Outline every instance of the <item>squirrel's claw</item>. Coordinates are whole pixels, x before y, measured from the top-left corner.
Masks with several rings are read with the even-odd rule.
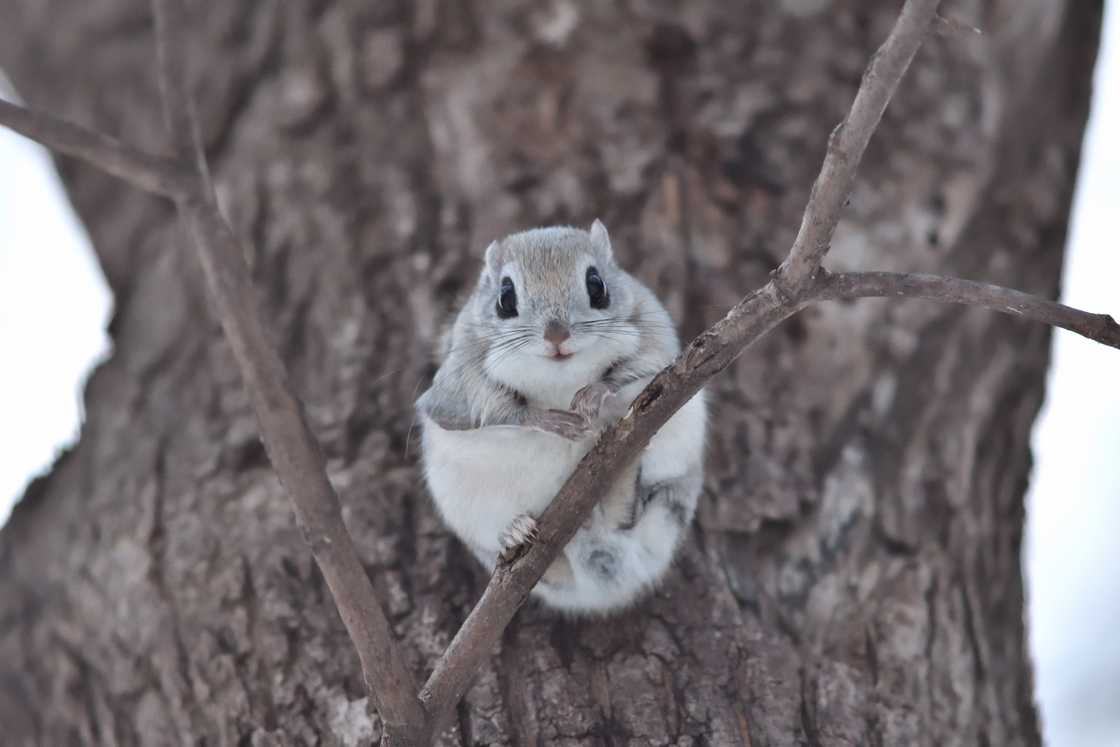
[[[526,552],[539,535],[537,521],[530,515],[526,513],[516,516],[499,538],[501,549],[499,553],[499,560],[504,563],[511,562]]]

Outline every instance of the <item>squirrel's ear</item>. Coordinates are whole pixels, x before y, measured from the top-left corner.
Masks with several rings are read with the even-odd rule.
[[[487,248],[485,252],[485,267],[484,272],[489,272],[492,277],[496,279],[501,268],[500,249],[500,242],[495,239]]]
[[[591,244],[594,249],[604,260],[609,262],[613,261],[613,253],[609,235],[605,226],[599,219],[595,219],[589,230]]]

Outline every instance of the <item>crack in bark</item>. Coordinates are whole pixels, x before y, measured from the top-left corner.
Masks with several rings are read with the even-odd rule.
[[[99,678],[95,668],[89,664],[79,648],[73,646],[62,636],[54,634],[52,638],[58,647],[72,663],[80,675],[80,681],[77,688],[88,719],[88,723],[79,724],[79,728],[82,733],[82,742],[93,744],[96,736],[99,742],[106,741],[98,711],[96,707],[92,687]]]
[[[938,633],[938,611],[939,575],[934,571],[928,587],[924,596],[927,615],[927,633],[924,650],[924,654],[927,662],[933,662],[933,653]],[[933,697],[936,690],[933,666],[926,666],[925,671],[925,679],[926,690],[924,699],[929,712],[933,711]]]
[[[265,648],[260,639],[258,630],[259,618],[258,607],[261,601],[258,595],[250,561],[245,554],[237,556],[241,559],[244,571],[243,602],[247,618],[246,622],[247,634],[252,644],[251,650],[261,650]],[[260,702],[258,706],[263,712],[262,725],[265,730],[271,732],[277,728],[278,721],[272,687],[267,687],[260,690],[258,695]],[[249,687],[247,682],[244,688],[252,703],[253,694],[257,693],[257,689]],[[248,658],[248,652],[243,657]]]
[[[529,684],[524,678],[520,660],[516,652],[516,641],[520,624],[519,619],[515,618],[504,632],[500,655],[500,665],[496,674],[503,697],[503,701],[511,732],[510,736],[512,744],[536,744],[541,742],[539,732],[531,737],[525,733],[526,726],[535,720],[531,718],[527,704]]]
[[[822,747],[815,719],[814,686],[806,664],[802,663],[798,670],[800,681],[800,704],[799,711],[801,728],[809,747]]]
[[[195,696],[191,685],[192,675],[191,660],[181,627],[182,616],[167,576],[166,550],[168,545],[164,512],[164,489],[168,443],[167,437],[161,435],[155,442],[150,479],[152,487],[152,517],[148,540],[151,563],[148,574],[148,580],[164,608],[167,623],[161,629],[164,638],[169,641],[173,652],[174,670],[165,674],[181,678],[183,687],[169,687],[157,662],[155,670],[160,689],[166,691],[173,713],[188,721],[189,725],[179,724],[180,734],[205,734],[211,731],[201,718],[201,705]],[[152,657],[158,662],[158,649]],[[161,644],[157,637],[156,645]]]
[[[471,736],[470,719],[470,708],[465,698],[456,705],[459,743],[462,747],[471,747],[474,742]]]
[[[975,680],[982,685],[987,680],[987,670],[979,637],[978,623],[972,601],[969,584],[962,575],[958,580],[965,618],[965,630],[973,656]]]

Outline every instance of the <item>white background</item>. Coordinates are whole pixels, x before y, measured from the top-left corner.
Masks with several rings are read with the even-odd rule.
[[[1037,690],[1047,742],[1054,747],[1120,747],[1120,442],[1120,353],[1059,330],[1054,337],[1054,356],[1046,404],[1034,434],[1035,473],[1028,499],[1028,520],[1025,564],[1029,583],[1029,620]],[[109,352],[106,326],[111,299],[85,236],[63,195],[56,173],[44,152],[0,126],[0,352],[0,525],[30,478],[48,469],[61,446],[74,440],[80,418],[81,385],[93,362]],[[1110,0],[1073,216],[1062,297],[1071,305],[1120,317],[1120,259],[1115,223],[1120,207],[1120,2]]]

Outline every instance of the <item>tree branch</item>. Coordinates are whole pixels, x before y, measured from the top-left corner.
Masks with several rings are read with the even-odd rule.
[[[908,0],[888,38],[873,56],[866,70],[849,114],[831,134],[824,162],[815,182],[794,243],[777,274],[778,285],[789,295],[795,296],[807,289],[828,250],[842,210],[852,190],[856,173],[866,147],[899,83],[922,42],[936,13],[940,0]]]
[[[303,410],[262,322],[254,292],[238,241],[219,211],[213,193],[190,94],[182,37],[186,26],[180,0],[153,0],[161,86],[166,118],[178,151],[193,161],[197,190],[176,200],[182,219],[190,231],[224,330],[232,348],[254,408],[267,454],[290,498],[297,521],[330,590],[344,624],[356,648],[367,685],[385,727],[389,744],[421,744],[428,741],[428,720],[416,696],[417,688],[342,519],[340,503],[326,473],[324,459]]]
[[[793,299],[773,281],[743,299],[725,318],[693,340],[671,366],[659,373],[637,398],[624,418],[604,431],[595,447],[582,461],[538,521],[540,536],[527,553],[512,565],[499,565],[482,597],[438,663],[419,697],[440,724],[450,708],[462,697],[475,672],[531,589],[600,498],[603,489],[624,465],[637,458],[655,432],[713,376],[723,370],[751,344],[774,327],[813,302],[874,297],[915,298],[982,307],[1061,327],[1112,347],[1120,348],[1120,326],[1109,315],[1089,313],[1012,289],[955,278],[928,275],[878,272],[833,274],[818,272],[812,284]]]
[[[747,346],[806,304],[790,300],[772,281],[739,302],[723,319],[693,340],[670,366],[659,373],[634,401],[625,417],[605,430],[592,450],[586,455],[538,520],[539,536],[526,553],[512,564],[499,564],[481,598],[441,658],[419,697],[440,726],[464,693],[478,667],[493,648],[506,625],[561,549],[566,545],[621,469],[638,457],[657,430],[713,376],[728,366]]]
[[[147,192],[173,198],[183,193],[189,172],[173,160],[147,153],[131,147],[114,138],[95,132],[61,119],[0,99],[0,123],[54,151],[80,159]]]
[[[416,697],[417,687],[343,521],[339,499],[327,477],[324,460],[303,409],[263,325],[240,245],[223,218],[209,205],[185,201],[179,209],[194,242],[225,333],[238,364],[244,385],[249,393],[263,443],[272,464],[289,497],[298,524],[324,578],[359,657],[363,675],[392,744],[425,744],[424,727],[428,720]]]
[[[754,340],[805,305],[855,177],[862,155],[892,96],[930,26],[940,0],[907,0],[888,38],[871,59],[847,117],[832,134],[822,168],[813,187],[797,237],[785,261],[766,286],[743,299],[722,320],[691,342],[676,360],[640,393],[623,419],[603,432],[594,448],[584,458],[539,519],[540,539],[512,565],[499,565],[480,600],[458,632],[422,690],[419,698],[442,726],[517,609],[601,497],[611,478],[637,457],[658,429],[699,390],[706,380],[726,367]]]
[[[915,298],[987,308],[1069,330],[1097,342],[1120,349],[1120,326],[1110,315],[1089,313],[1027,293],[994,285],[955,278],[931,275],[881,272],[827,274],[811,291],[813,300],[836,300],[875,297]]]

